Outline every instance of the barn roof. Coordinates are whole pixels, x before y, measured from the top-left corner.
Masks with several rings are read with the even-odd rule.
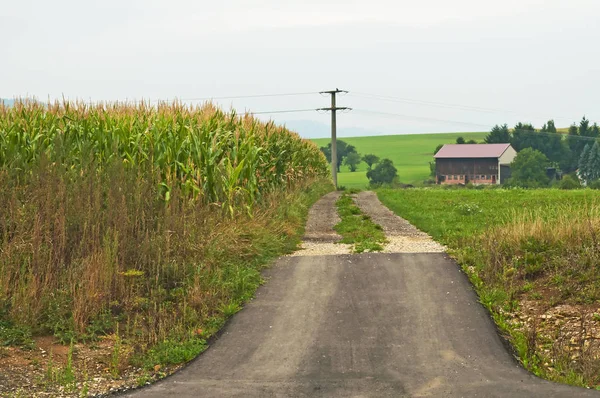
[[[446,144],[438,151],[434,158],[499,158],[511,145],[507,143],[501,144]]]

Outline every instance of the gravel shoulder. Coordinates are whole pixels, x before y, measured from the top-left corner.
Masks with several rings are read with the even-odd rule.
[[[336,201],[341,197],[341,192],[335,191],[324,196],[315,203],[309,212],[301,249],[295,252],[290,256],[305,256],[350,254],[352,245],[336,243],[342,238],[334,229],[334,226],[340,222],[340,218],[337,212],[336,205]]]
[[[395,214],[381,203],[374,192],[370,191],[365,191],[355,195],[355,202],[362,212],[370,216],[373,222],[381,226],[386,234],[389,243],[384,248],[383,253],[438,253],[445,252],[446,248],[433,240],[429,235],[421,231],[404,219]]]

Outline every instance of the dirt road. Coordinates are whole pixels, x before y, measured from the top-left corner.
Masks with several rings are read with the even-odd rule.
[[[398,237],[417,238],[419,244],[426,242],[433,252],[409,253],[413,248],[406,244],[404,253],[304,255],[281,258],[266,274],[268,281],[257,293],[257,297],[232,319],[219,339],[203,354],[180,372],[152,386],[129,393],[133,397],[512,397],[600,397],[598,392],[551,383],[534,377],[519,366],[499,336],[488,314],[480,304],[469,282],[457,265],[429,241],[427,236],[413,229],[404,221],[388,215],[382,225],[386,231],[395,230]],[[322,209],[310,215],[320,219],[309,221],[306,235],[318,244],[320,236],[329,245],[332,223],[336,222],[331,210],[334,200],[331,195],[318,205]],[[365,213],[379,209],[376,196],[365,193],[356,200]]]

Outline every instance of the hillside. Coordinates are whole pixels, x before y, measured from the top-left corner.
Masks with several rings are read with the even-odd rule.
[[[429,176],[429,163],[432,159],[433,152],[438,144],[449,143],[454,143],[457,137],[461,136],[468,140],[473,139],[479,142],[488,134],[484,132],[468,133],[458,133],[419,134],[340,138],[346,142],[355,146],[360,154],[374,154],[382,158],[390,158],[398,170],[400,181],[407,183],[414,183],[421,182]],[[357,171],[351,174],[346,166],[342,166],[341,171],[338,175],[338,185],[350,188],[364,188],[368,183],[366,175],[367,164],[361,163]],[[331,139],[313,139],[320,146],[326,146]]]

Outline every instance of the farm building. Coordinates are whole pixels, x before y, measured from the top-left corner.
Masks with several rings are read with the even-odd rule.
[[[505,144],[448,144],[443,146],[434,157],[436,160],[436,182],[439,184],[465,184],[469,182],[476,184],[497,184],[505,182],[506,179],[510,177],[510,164],[516,156],[516,152],[509,143]]]

